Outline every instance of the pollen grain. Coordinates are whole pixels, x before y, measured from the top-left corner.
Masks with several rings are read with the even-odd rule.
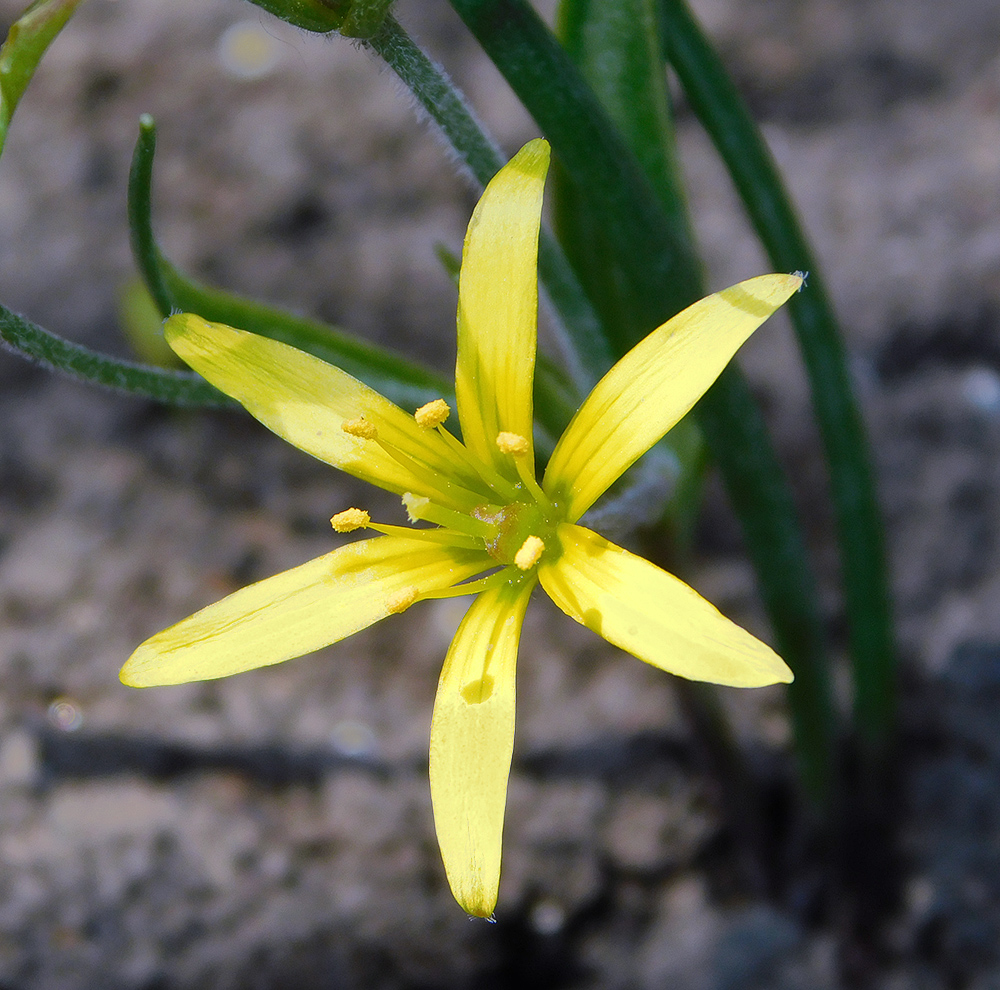
[[[496,439],[497,446],[502,453],[514,456],[522,456],[528,453],[529,449],[528,440],[524,437],[515,433],[503,431],[499,433]]]
[[[543,540],[536,536],[532,535],[527,537],[514,557],[514,563],[521,571],[527,571],[537,564],[545,548]]]
[[[389,597],[386,603],[387,611],[391,614],[399,614],[403,612],[416,602],[419,594],[415,588],[409,587],[400,590]]]
[[[378,431],[375,425],[368,420],[363,416],[353,420],[345,420],[341,427],[344,432],[352,436],[364,439],[373,440],[378,437]]]
[[[349,508],[333,515],[330,520],[332,528],[339,533],[348,533],[368,526],[370,522],[370,514],[365,510],[357,508]]]
[[[419,427],[426,429],[432,429],[444,423],[450,415],[450,406],[442,399],[436,399],[421,406],[415,411],[414,416]]]

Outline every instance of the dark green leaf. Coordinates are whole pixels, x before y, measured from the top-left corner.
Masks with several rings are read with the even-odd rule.
[[[895,706],[895,652],[884,535],[865,430],[853,393],[839,328],[816,263],[771,156],[740,95],[719,58],[683,0],[663,0],[665,53],[679,76],[688,99],[727,166],[756,231],[777,271],[809,271],[808,288],[788,304],[809,378],[813,404],[825,446],[840,543],[853,668],[855,719],[862,743],[875,762],[882,760],[892,734]]]

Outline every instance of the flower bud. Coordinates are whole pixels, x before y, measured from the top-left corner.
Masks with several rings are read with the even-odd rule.
[[[336,31],[346,36],[356,38],[369,38],[378,32],[389,12],[393,0],[251,0],[258,6],[285,21],[306,30],[321,33]]]

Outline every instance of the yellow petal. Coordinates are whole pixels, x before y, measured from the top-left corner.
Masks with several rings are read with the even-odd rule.
[[[499,882],[502,830],[514,734],[515,710],[515,673],[518,643],[524,613],[535,581],[533,577],[485,590],[470,607],[449,649],[441,675],[434,708],[430,746],[430,784],[436,830],[448,879],[457,902],[471,915],[490,917],[495,906]]]
[[[567,518],[575,522],[620,475],[684,416],[724,369],[744,340],[800,287],[803,279],[794,275],[766,275],[745,281],[693,304],[643,339],[606,374],[581,406],[558,443],[549,462],[543,484],[546,493],[566,505]]]
[[[498,464],[511,477],[510,459],[502,458],[495,445],[496,436],[504,430],[527,438],[530,445],[533,425],[532,394],[537,328],[537,253],[543,185],[549,162],[549,145],[542,139],[529,142],[489,183],[474,212],[465,239],[459,285],[456,393],[464,441],[482,460]]]
[[[216,323],[210,323],[192,314],[178,314],[165,321],[165,337],[176,353],[197,372],[240,403],[269,429],[306,452],[349,473],[398,494],[411,491],[465,511],[482,501],[482,495],[473,495],[447,480],[462,475],[465,468],[435,431],[421,430],[413,417],[341,369],[283,343]],[[380,440],[404,454],[402,464],[374,440],[345,432],[341,425],[362,419],[373,426]]]
[[[562,610],[618,647],[664,670],[689,679],[742,687],[752,687],[793,680],[791,671],[771,648],[725,617],[685,583],[646,560],[621,549],[586,528],[564,523],[557,531],[563,553],[552,563],[542,563],[538,575],[544,589]]]
[[[389,615],[400,595],[413,588],[420,594],[442,589],[489,568],[493,561],[482,552],[458,549],[400,537],[377,537],[347,545],[293,569],[246,587],[148,639],[129,658],[120,675],[124,683],[137,687],[182,683],[226,676],[300,656],[342,639]]]

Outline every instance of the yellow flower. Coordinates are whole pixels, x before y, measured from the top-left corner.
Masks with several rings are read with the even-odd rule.
[[[436,696],[430,737],[430,784],[435,823],[448,880],[459,904],[472,915],[490,916],[496,903],[506,794],[514,739],[515,667],[521,626],[531,592],[538,583],[562,610],[624,651],[681,677],[747,687],[792,680],[791,671],[771,649],[725,617],[679,579],[578,525],[578,520],[621,474],[668,431],[709,387],[745,339],[802,284],[798,276],[763,275],[701,300],[647,336],[602,378],[560,438],[539,484],[534,472],[532,395],[537,313],[537,240],[549,145],[537,139],[526,145],[490,183],[472,216],[464,246],[459,290],[456,394],[463,443],[443,426],[450,410],[441,399],[408,414],[341,370],[284,344],[185,314],[166,321],[166,340],[185,361],[287,441],[322,460],[401,496],[415,528],[376,524],[362,509],[345,509],[330,520],[339,533],[365,527],[383,535],[348,544],[302,566],[247,587],[145,641],[120,674],[126,685],[147,686],[221,677],[296,657],[334,643],[422,599],[477,593],[447,652]]]

